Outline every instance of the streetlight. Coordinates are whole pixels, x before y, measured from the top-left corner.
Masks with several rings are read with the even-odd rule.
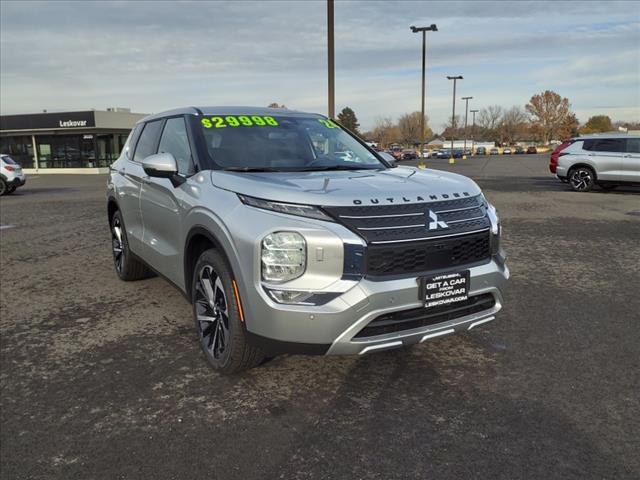
[[[459,75],[457,76],[447,76],[447,80],[453,80],[453,99],[452,122],[452,127],[451,150],[451,157],[449,160],[449,164],[454,164],[455,160],[453,156],[453,145],[454,147],[453,131],[455,127],[455,100],[456,84],[457,80],[462,80],[463,76]]]
[[[436,24],[432,24],[427,27],[420,27],[410,26],[411,31],[414,33],[422,32],[422,80],[421,103],[421,115],[420,126],[421,130],[420,137],[421,142],[420,145],[420,158],[422,163],[422,158],[424,145],[425,119],[425,79],[426,57],[426,32],[431,31],[435,32],[438,31]]]
[[[327,16],[328,38],[328,117],[331,119],[335,118],[335,81],[334,58],[334,0],[327,0]]]
[[[471,110],[472,116],[472,157],[475,153],[475,114],[480,111],[478,110]]]
[[[466,153],[466,148],[467,128],[468,108],[468,103],[470,99],[474,98],[470,96],[468,97],[462,97],[462,100],[465,100],[466,103],[465,112],[464,136],[465,135],[464,141],[463,154],[463,158],[465,157]]]

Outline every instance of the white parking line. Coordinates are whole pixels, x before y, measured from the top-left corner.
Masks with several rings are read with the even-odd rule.
[[[0,225],[0,230],[6,229],[15,228],[15,225]]]

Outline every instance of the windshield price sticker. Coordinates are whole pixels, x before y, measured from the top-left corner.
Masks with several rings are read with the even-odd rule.
[[[204,128],[208,128],[245,127],[259,126],[257,127],[271,126],[273,127],[278,126],[278,122],[271,116],[257,116],[259,115],[247,116],[225,116],[224,117],[218,116],[208,118],[204,118],[200,121]]]
[[[440,306],[463,301],[468,299],[469,281],[469,271],[440,275],[423,279],[424,283],[425,305],[426,308]]]
[[[319,122],[326,127],[331,129],[335,128],[339,128],[339,126],[334,122],[330,120],[320,119],[318,119]]]

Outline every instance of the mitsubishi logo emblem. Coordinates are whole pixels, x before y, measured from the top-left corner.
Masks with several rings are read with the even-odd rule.
[[[439,229],[437,228],[441,228],[443,229],[448,228],[448,225],[443,221],[438,219],[438,217],[436,213],[431,210],[429,210],[429,217],[431,221],[428,224],[428,230],[431,231]]]

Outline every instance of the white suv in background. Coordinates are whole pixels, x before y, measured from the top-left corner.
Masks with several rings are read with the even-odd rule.
[[[596,183],[604,189],[612,189],[619,185],[625,185],[640,184],[640,135],[614,134],[599,134],[575,138],[565,141],[552,152],[550,162],[550,171],[555,174],[560,180],[568,182],[573,190],[583,192],[591,190]]]
[[[15,162],[9,155],[4,154],[0,154],[0,196],[12,193],[19,187],[24,185],[26,181],[26,178],[20,165]]]

